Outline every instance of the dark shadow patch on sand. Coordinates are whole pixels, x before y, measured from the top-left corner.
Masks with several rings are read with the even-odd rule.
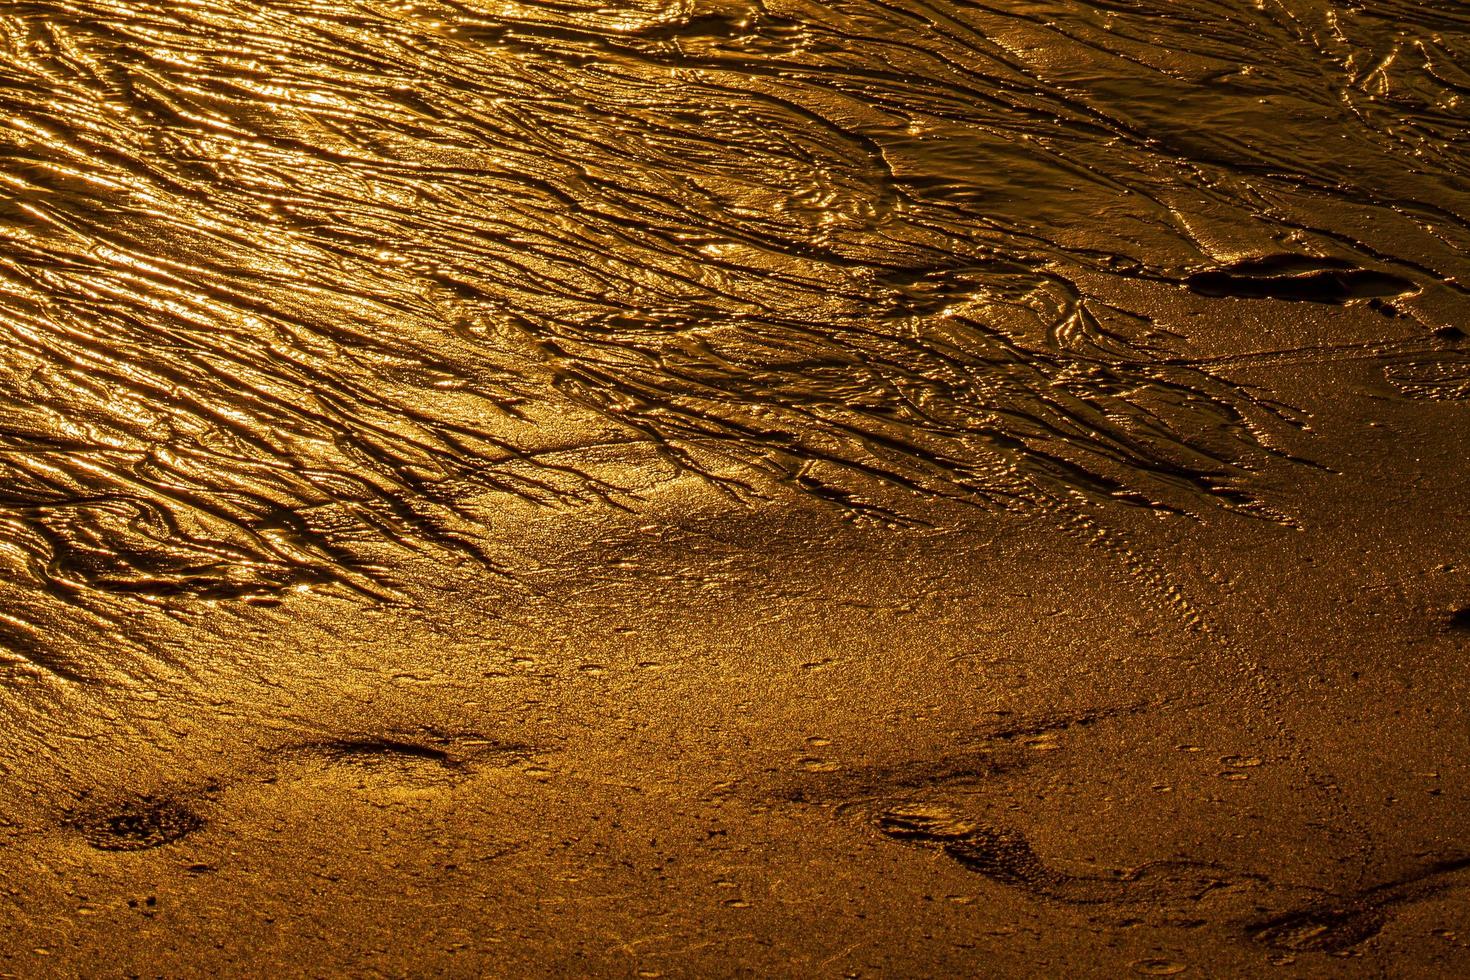
[[[484,766],[509,766],[530,756],[536,750],[527,744],[488,738],[476,733],[444,733],[426,730],[421,732],[355,736],[294,743],[266,753],[257,762],[202,787],[133,795],[103,803],[93,803],[79,813],[64,817],[62,825],[78,834],[93,849],[115,852],[152,850],[182,840],[207,826],[199,802],[208,794],[226,793],[244,783],[285,784],[312,774],[335,775],[334,783],[346,776],[351,785],[368,779],[367,785],[452,788]]]
[[[98,809],[75,818],[71,824],[89,845],[97,850],[118,852],[151,850],[176,842],[202,829],[206,822],[194,809],[177,799],[143,796]]]
[[[1024,765],[1024,759],[1000,755],[986,748],[953,753],[931,760],[915,760],[898,763],[830,771],[804,772],[780,778],[771,789],[771,796],[783,802],[846,805],[859,800],[958,784],[973,784],[998,776]]]
[[[339,761],[368,761],[388,759],[412,759],[452,768],[457,763],[446,750],[435,746],[391,739],[365,738],[337,740],[318,744],[308,747],[321,755]]]
[[[534,750],[524,743],[488,738],[478,733],[445,733],[426,730],[421,732],[392,735],[363,735],[292,744],[275,750],[271,755],[276,762],[310,757],[331,765],[370,767],[417,765],[435,767],[447,770],[468,770],[478,762],[497,757],[513,759],[523,757]]]
[[[1339,953],[1352,948],[1374,937],[1392,920],[1395,908],[1424,900],[1456,886],[1448,877],[1470,867],[1470,856],[1433,862],[1402,878],[1348,896],[1327,896],[1304,907],[1255,921],[1246,926],[1246,935],[1257,942],[1275,949],[1299,952]]]
[[[1218,269],[1195,273],[1184,280],[1186,287],[1196,294],[1213,298],[1264,299],[1339,305],[1355,300],[1391,298],[1417,292],[1418,286],[1408,279],[1388,273],[1360,268],[1340,259],[1284,254],[1243,261]]]
[[[894,806],[875,815],[872,825],[885,836],[907,844],[938,849],[961,866],[1002,885],[1017,888],[1038,898],[1074,905],[1117,904],[1165,904],[1197,901],[1210,891],[1227,884],[1220,869],[1200,862],[1156,861],[1132,869],[1112,871],[1101,875],[1074,875],[1050,867],[1037,855],[1026,835],[1017,830],[975,824],[957,816],[946,808],[920,804]]]
[[[1323,905],[1276,916],[1248,927],[1247,934],[1256,941],[1274,949],[1298,952],[1343,952],[1377,935],[1390,918],[1383,908]]]
[[[1143,702],[1125,705],[1093,707],[1070,712],[1014,714],[1010,712],[993,712],[1001,723],[980,727],[949,751],[926,757],[910,757],[872,765],[812,769],[779,775],[767,785],[765,795],[780,801],[846,807],[865,801],[915,799],[934,789],[979,785],[1023,769],[1039,760],[1028,742],[1060,732],[1094,726],[1106,720],[1143,713],[1151,706]]]
[[[780,776],[770,788],[770,795],[787,802],[848,805],[861,800],[906,798],[926,789],[977,784],[1023,769],[1036,761],[1036,754],[1027,747],[1027,741],[1074,729],[1087,728],[1110,719],[1140,714],[1150,709],[1150,704],[1142,703],[1086,708],[1075,711],[1016,714],[1005,710],[991,713],[999,722],[980,726],[952,749],[927,758],[913,757],[879,764],[806,771]]]
[[[1470,633],[1470,604],[1451,612],[1446,625],[1449,630],[1459,633]]]
[[[1253,943],[1284,952],[1341,954],[1376,936],[1394,918],[1396,907],[1413,904],[1458,886],[1451,876],[1470,867],[1470,857],[1437,860],[1393,881],[1350,894],[1336,894],[1198,860],[1163,860],[1092,874],[1071,874],[1044,861],[1021,830],[987,824],[956,808],[930,802],[902,802],[871,811],[871,826],[886,838],[913,847],[937,851],[965,870],[1044,902],[1075,906],[1102,906],[1169,914],[1198,913],[1201,900],[1219,890],[1226,904],[1198,923],[1219,922]],[[1238,905],[1249,896],[1251,913]]]
[[[770,790],[769,799],[831,807],[837,813],[853,813],[883,838],[912,849],[942,855],[950,864],[1036,901],[1057,906],[1091,907],[1126,922],[1142,916],[1164,923],[1190,922],[1193,928],[1210,927],[1248,943],[1290,953],[1341,954],[1376,936],[1394,918],[1394,909],[1456,886],[1447,876],[1470,867],[1470,858],[1441,859],[1391,882],[1353,893],[1338,894],[1312,885],[1274,878],[1271,874],[1182,857],[1145,861],[1136,865],[1072,871],[1041,857],[1024,830],[988,818],[987,796],[1004,802],[1006,778],[1041,763],[1048,754],[1031,751],[1034,742],[1057,732],[1089,728],[1111,718],[1144,713],[1151,705],[1136,704],[1015,717],[974,733],[972,747],[939,756],[858,768],[810,771],[787,775]]]
[[[1005,721],[983,735],[987,740],[1007,742],[1079,728],[1089,727],[1108,719],[1139,714],[1147,710],[1148,705],[1142,702],[1127,705],[1093,708],[1067,713],[1044,713],[1012,718],[1009,712],[995,712]]]

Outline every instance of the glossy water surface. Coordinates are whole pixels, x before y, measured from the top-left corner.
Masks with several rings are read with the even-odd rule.
[[[1099,506],[1204,513],[1222,507],[1290,523],[1256,477],[1313,463],[1281,440],[1311,426],[1304,412],[1228,376],[1244,362],[1376,359],[1395,398],[1470,398],[1470,354],[1462,334],[1470,210],[1466,133],[1470,15],[1460,4],[1387,0],[1159,0],[528,3],[341,0],[7,0],[0,8],[0,630],[14,668],[83,678],[81,655],[58,649],[58,632],[120,630],[141,602],[270,601],[287,590],[345,590],[367,602],[396,593],[409,553],[487,566],[504,525],[577,504],[637,509],[668,485],[722,492],[737,510],[811,499],[858,519],[922,526],[926,500],[1066,516]],[[1283,347],[1253,334],[1303,309],[1346,304],[1383,313],[1383,341]],[[1191,324],[1206,318],[1239,324],[1233,351],[1196,348]]]

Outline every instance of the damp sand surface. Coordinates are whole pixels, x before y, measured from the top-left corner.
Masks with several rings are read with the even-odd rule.
[[[1470,650],[1470,162],[1463,134],[1470,84],[1470,15],[1453,5],[1392,0],[634,3],[26,1],[0,6],[0,704],[0,972],[16,975],[1440,976],[1470,971],[1470,741],[1464,661]]]

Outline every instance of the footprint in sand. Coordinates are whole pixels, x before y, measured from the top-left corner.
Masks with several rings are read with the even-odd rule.
[[[1348,895],[1326,895],[1303,907],[1249,923],[1244,931],[1250,938],[1274,949],[1297,952],[1339,953],[1354,947],[1378,934],[1393,918],[1395,908],[1411,905],[1464,885],[1463,873],[1470,869],[1470,858],[1461,857],[1431,862],[1397,879]]]
[[[310,783],[327,792],[364,791],[387,797],[424,797],[450,790],[485,768],[503,768],[525,761],[533,750],[527,745],[484,737],[476,733],[446,734],[422,731],[390,736],[345,737],[286,745],[265,755],[258,764],[237,773],[232,779],[200,789],[163,794],[141,794],[94,806],[64,821],[64,825],[95,850],[114,852],[147,851],[175,843],[206,829],[209,822],[204,815],[221,802],[220,795],[248,784]]]
[[[205,820],[190,806],[181,800],[141,796],[96,808],[70,821],[73,827],[92,848],[104,851],[144,851],[167,845],[191,835],[205,826]]]
[[[877,811],[870,819],[874,828],[893,841],[939,850],[956,863],[1001,885],[1016,888],[1037,898],[1072,905],[1105,905],[1170,912],[1196,909],[1196,903],[1218,889],[1236,902],[1250,894],[1254,908],[1273,905],[1287,910],[1265,916],[1244,914],[1226,915],[1237,935],[1275,950],[1296,953],[1342,954],[1377,935],[1394,917],[1394,910],[1461,886],[1462,872],[1470,871],[1470,858],[1446,859],[1422,866],[1398,879],[1350,894],[1337,894],[1273,881],[1264,875],[1236,872],[1203,862],[1161,861],[1099,875],[1073,875],[1048,866],[1036,853],[1028,839],[1019,831],[986,826],[942,805],[906,801]]]
[[[418,795],[450,788],[468,779],[484,767],[500,768],[525,759],[530,749],[525,745],[486,738],[476,734],[458,736],[423,734],[412,737],[390,737],[370,736],[334,739],[287,746],[273,753],[272,780],[306,780],[346,788]]]
[[[1070,904],[1165,904],[1197,901],[1207,893],[1226,884],[1218,868],[1203,863],[1159,860],[1134,869],[1102,875],[1073,875],[1046,866],[1020,831],[989,827],[966,820],[943,806],[908,802],[882,811],[872,821],[880,832],[893,839],[920,846],[937,848],[955,862],[1000,884],[1019,888],[1036,896]]]

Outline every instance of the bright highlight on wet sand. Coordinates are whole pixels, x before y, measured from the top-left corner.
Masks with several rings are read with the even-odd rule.
[[[1408,0],[1151,0],[532,3],[345,0],[17,0],[0,6],[0,690],[9,720],[0,750],[0,974],[20,976],[1455,976],[1470,970],[1470,875],[1465,658],[1470,651],[1470,104],[1470,9]]]

